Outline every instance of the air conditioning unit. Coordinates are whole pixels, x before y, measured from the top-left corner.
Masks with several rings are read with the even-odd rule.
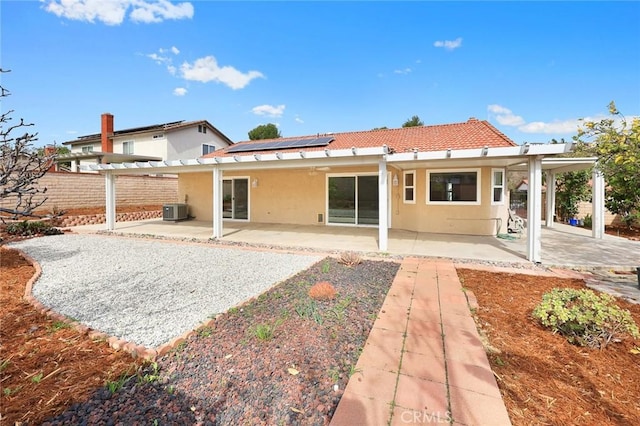
[[[188,218],[188,204],[164,204],[163,207],[163,221],[174,221],[183,220]]]

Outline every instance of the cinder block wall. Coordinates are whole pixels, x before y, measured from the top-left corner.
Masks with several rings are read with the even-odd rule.
[[[47,193],[33,199],[38,200],[45,196],[49,199],[37,210],[51,211],[55,208],[61,210],[75,208],[105,207],[105,179],[103,175],[83,173],[49,172],[37,182],[39,188],[47,187]],[[116,177],[116,205],[130,206],[143,205],[158,205],[168,203],[174,203],[178,201],[178,179],[174,177],[162,177],[129,175],[121,175]],[[7,207],[13,207],[13,199],[0,200],[0,206]]]

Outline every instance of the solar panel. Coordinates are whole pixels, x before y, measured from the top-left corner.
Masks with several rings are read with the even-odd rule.
[[[281,141],[274,141],[258,143],[248,143],[230,147],[226,152],[230,153],[261,151],[274,150],[296,148],[325,146],[335,139],[332,137],[322,137],[320,138],[300,139]]]

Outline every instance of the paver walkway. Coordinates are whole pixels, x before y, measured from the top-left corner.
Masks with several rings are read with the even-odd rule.
[[[466,298],[452,261],[405,258],[384,302],[356,366],[357,372],[351,377],[331,422],[332,426],[351,425],[406,425],[410,424],[511,425],[509,418],[468,306]]]

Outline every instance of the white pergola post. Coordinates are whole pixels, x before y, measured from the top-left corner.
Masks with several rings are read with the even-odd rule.
[[[542,187],[542,157],[537,156],[529,158],[528,166],[529,178],[527,205],[527,259],[538,264],[541,260],[541,209]]]
[[[213,233],[212,237],[218,239],[222,237],[223,233],[223,205],[222,182],[222,171],[218,167],[214,167],[212,175],[213,181]]]
[[[379,232],[379,251],[387,251],[388,247],[388,177],[386,155],[379,162],[378,166],[379,166],[378,174],[379,180],[379,226],[378,224]]]
[[[116,207],[115,184],[115,174],[108,172],[105,175],[105,190],[106,212],[106,229],[110,231],[115,230],[116,214]]]
[[[546,174],[547,189],[546,192],[547,196],[546,201],[546,213],[545,222],[547,228],[552,228],[554,224],[555,206],[556,174],[549,170]]]
[[[605,186],[604,177],[602,173],[594,167],[592,174],[592,237],[598,239],[603,239],[605,234],[604,213],[605,209],[604,205],[605,191]]]

